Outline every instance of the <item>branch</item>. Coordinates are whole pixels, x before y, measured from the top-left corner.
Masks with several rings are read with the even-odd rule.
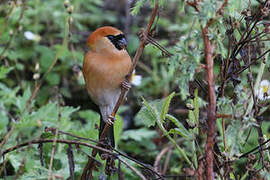
[[[208,128],[207,135],[207,139],[205,148],[207,167],[207,171],[206,169],[208,179],[214,179],[213,174],[213,162],[214,156],[213,154],[214,138],[216,131],[216,104],[215,87],[214,89],[215,84],[213,68],[214,64],[213,60],[213,56],[214,46],[212,45],[208,36],[208,28],[206,28],[208,27],[202,28],[202,33],[204,44],[204,49],[206,65],[207,76],[208,88],[209,99],[208,100],[208,115],[207,124]]]
[[[96,143],[100,143],[98,144],[106,146],[106,144],[97,141],[93,139],[81,137],[64,131],[58,130],[57,128],[50,127],[46,127],[48,128],[45,128],[45,132],[49,132],[49,131],[54,134],[55,134],[57,130],[59,134],[63,134],[74,138],[79,139]],[[121,152],[116,149],[111,147],[110,149],[116,153],[117,153],[117,155],[124,157],[138,164],[144,168],[150,170],[148,171],[152,171],[152,173],[156,175],[161,179],[163,178],[163,176],[159,174],[159,173],[155,171],[147,165]],[[86,153],[78,148],[76,149],[78,150],[84,154],[97,163],[100,163],[94,157],[90,156]]]
[[[90,144],[83,142],[71,140],[55,139],[57,140],[51,139],[37,139],[35,140],[30,141],[14,146],[13,146],[7,149],[0,153],[0,156],[3,156],[8,153],[14,151],[23,147],[28,146],[33,144],[48,143],[53,143],[55,141],[56,143],[71,144],[86,146],[90,148],[96,149],[107,153],[110,154],[117,156],[117,154],[112,152],[112,151],[105,149],[101,147]]]
[[[137,169],[126,162],[126,161],[119,157],[118,160],[119,158],[119,162],[120,161],[133,171],[143,180],[147,180]]]

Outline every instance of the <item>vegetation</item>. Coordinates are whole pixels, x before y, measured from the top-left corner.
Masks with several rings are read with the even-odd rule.
[[[99,116],[85,89],[81,69],[88,35],[97,28],[106,25],[114,26],[124,31],[129,40],[128,51],[133,58],[142,40],[148,42],[136,68],[136,74],[142,76],[142,82],[131,89],[126,100],[119,110],[114,125],[117,149],[109,153],[115,157],[116,168],[107,173],[105,162],[98,154],[95,158],[98,171],[93,171],[94,179],[104,179],[107,174],[112,174],[110,179],[194,179],[270,179],[270,155],[269,151],[270,125],[269,117],[270,93],[270,35],[270,2],[266,0],[225,1],[203,0],[185,1],[181,0],[159,1],[159,9],[150,33],[143,36],[143,40],[137,37],[140,29],[146,27],[155,6],[156,1],[139,0],[135,1],[69,0],[64,1],[46,0],[13,0],[0,2],[0,178],[13,179],[79,179],[88,160],[91,156],[92,150],[97,148]]]

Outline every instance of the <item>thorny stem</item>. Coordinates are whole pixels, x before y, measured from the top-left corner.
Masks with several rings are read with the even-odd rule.
[[[207,135],[207,139],[205,147],[206,158],[207,166],[206,172],[208,180],[209,179],[214,179],[213,167],[213,160],[214,158],[213,149],[216,130],[216,99],[214,85],[213,58],[213,56],[214,46],[212,45],[208,36],[208,28],[202,28],[202,34],[204,42],[204,49],[206,65],[207,76],[208,88],[209,99],[208,106],[208,115],[207,124],[208,128]]]
[[[206,173],[207,179],[214,179],[213,164],[214,156],[213,152],[214,142],[216,130],[216,106],[215,83],[214,74],[213,70],[214,66],[214,60],[213,58],[214,46],[211,42],[208,36],[209,31],[208,29],[213,23],[220,15],[228,3],[228,0],[224,0],[223,4],[221,6],[216,12],[216,16],[214,19],[210,19],[207,23],[205,27],[201,26],[202,34],[204,45],[204,54],[206,63],[206,67],[208,88],[208,112],[207,127],[208,125],[207,138],[205,147],[206,161],[207,165],[206,166]],[[188,4],[195,8],[196,11],[199,12],[198,3],[199,2],[195,0],[192,2],[188,2]]]

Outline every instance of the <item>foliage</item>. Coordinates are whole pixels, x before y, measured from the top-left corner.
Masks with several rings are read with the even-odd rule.
[[[248,79],[249,68],[234,76],[228,73],[229,80],[225,83],[223,96],[220,91],[224,80],[223,70],[229,55],[235,51],[227,51],[235,46],[230,44],[230,39],[236,43],[241,41],[249,27],[250,18],[260,7],[259,1],[252,0],[249,9],[249,1],[229,1],[222,14],[216,19],[216,13],[223,1],[205,0],[199,3],[199,12],[182,0],[162,0],[159,18],[156,22],[156,40],[173,54],[171,58],[164,57],[158,48],[150,44],[146,46],[144,53],[136,72],[144,77],[140,86],[132,88],[126,104],[118,115],[114,126],[117,149],[152,167],[160,152],[169,147],[167,155],[162,157],[158,165],[158,169],[169,160],[165,174],[190,175],[197,170],[204,152],[207,130],[207,112],[208,102],[207,85],[205,79],[204,45],[201,30],[211,19],[215,19],[214,23],[210,26],[208,35],[215,46],[214,59],[215,86],[217,97],[217,130],[216,139],[218,164],[223,166],[225,161],[232,161],[229,169],[222,168],[216,175],[220,178],[243,179],[255,176],[259,178],[269,177],[269,171],[261,168],[260,153],[251,152],[255,160],[247,156],[240,158],[243,154],[258,146],[260,137],[264,141],[270,138],[269,129],[269,99],[261,100],[257,98],[255,107],[252,95],[258,96],[261,81],[269,78],[269,53],[252,64],[250,71],[253,80]],[[127,10],[124,1],[114,2],[97,0],[87,1],[82,0],[60,1],[23,0],[0,3],[0,142],[0,153],[7,148],[35,139],[55,139],[55,133],[45,131],[46,128],[54,128],[85,138],[98,139],[99,114],[94,111],[84,86],[84,81],[80,69],[86,49],[85,43],[91,31],[103,25],[113,25],[128,32],[129,44],[128,51],[132,57],[139,43],[136,34],[145,22],[155,1],[138,0],[131,3]],[[11,178],[28,179],[47,179],[51,169],[53,175],[66,179],[70,176],[70,165],[67,153],[68,145],[57,144],[52,168],[49,167],[53,146],[49,143],[43,143],[42,157],[38,145],[32,145],[6,154],[0,161],[0,177],[6,175]],[[269,33],[265,25],[270,21],[269,12],[251,33],[250,37],[257,36],[259,32],[265,32],[263,36],[250,42],[252,46],[251,51],[244,45],[235,57],[240,63],[232,62],[228,71],[240,70],[247,67],[248,53],[257,58],[270,48]],[[75,165],[75,179],[79,178],[87,161],[85,153],[91,154],[90,148],[72,146]],[[139,179],[136,175],[127,167],[121,166],[125,179]],[[94,174],[96,178],[104,174],[104,161],[97,155],[97,160],[103,163],[101,169]],[[75,139],[66,134],[58,133],[58,139]],[[263,151],[265,163],[270,161],[269,150]],[[133,161],[127,160],[129,164],[139,169],[141,167]],[[32,32],[32,37],[27,36],[27,32]],[[113,175],[111,179],[118,179],[117,175]]]

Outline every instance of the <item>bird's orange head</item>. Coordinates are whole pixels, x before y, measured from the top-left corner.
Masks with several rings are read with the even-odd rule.
[[[119,30],[113,27],[109,26],[106,26],[99,28],[92,32],[88,38],[87,45],[92,51],[99,52],[106,52],[120,51],[126,48],[127,45],[127,41],[124,34]]]

